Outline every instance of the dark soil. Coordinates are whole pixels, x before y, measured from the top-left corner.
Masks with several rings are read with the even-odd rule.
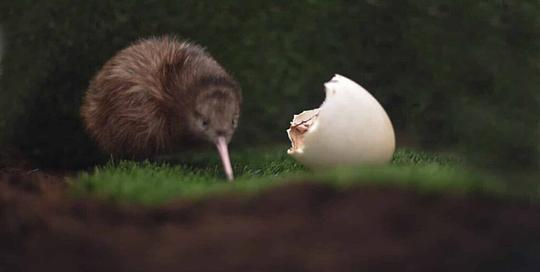
[[[0,174],[0,271],[314,271],[540,271],[540,205],[478,196],[422,194],[411,191],[377,187],[365,187],[341,191],[321,184],[299,183],[277,188],[254,197],[227,196],[196,202],[178,202],[155,208],[116,205],[92,200],[73,199],[68,196],[63,175],[11,170]]]

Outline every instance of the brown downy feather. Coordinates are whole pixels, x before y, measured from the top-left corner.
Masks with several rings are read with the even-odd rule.
[[[239,86],[236,82],[204,49],[197,45],[181,41],[171,37],[163,37],[141,40],[119,52],[107,62],[91,81],[81,109],[81,114],[87,130],[105,152],[116,155],[135,157],[144,157],[174,152],[196,140],[214,141],[216,133],[226,135],[229,142],[236,126],[241,98]],[[208,122],[212,123],[209,130]],[[201,128],[200,122],[205,126]],[[200,113],[201,109],[206,112]]]

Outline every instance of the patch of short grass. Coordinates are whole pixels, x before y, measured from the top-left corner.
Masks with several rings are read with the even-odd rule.
[[[304,181],[329,183],[342,188],[364,184],[381,184],[387,186],[404,186],[426,191],[445,191],[450,190],[467,192],[476,191],[497,193],[506,191],[504,183],[494,178],[467,170],[458,158],[405,149],[398,150],[395,154],[392,163],[386,166],[371,166],[342,168],[329,171],[309,171],[297,163],[285,153],[286,147],[259,149],[249,149],[231,153],[237,179],[234,183],[225,182],[220,162],[215,153],[211,151],[189,154],[181,158],[169,159],[167,163],[155,162],[112,161],[104,166],[97,167],[92,171],[82,173],[72,184],[74,194],[81,196],[92,196],[120,202],[126,201],[152,205],[162,203],[173,199],[209,197],[213,194],[231,192],[256,192],[269,187],[290,182]]]

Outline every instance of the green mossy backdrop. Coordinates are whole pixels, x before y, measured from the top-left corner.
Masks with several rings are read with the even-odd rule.
[[[540,105],[540,1],[467,1],[406,0],[320,1],[315,0],[283,1],[187,1],[165,0],[155,1],[106,0],[102,1],[26,0],[0,2],[0,22],[5,28],[6,44],[0,88],[0,143],[4,146],[15,146],[44,166],[78,167],[92,164],[99,157],[95,147],[83,132],[78,113],[82,97],[89,80],[105,61],[117,51],[139,38],[152,35],[173,34],[202,44],[237,78],[243,87],[245,102],[240,127],[234,141],[235,145],[282,143],[287,141],[285,131],[292,114],[307,108],[317,107],[323,99],[322,84],[335,73],[340,73],[360,83],[374,94],[388,111],[400,137],[406,136],[423,147],[461,150],[479,165],[519,171],[537,169],[539,164],[538,148]]]

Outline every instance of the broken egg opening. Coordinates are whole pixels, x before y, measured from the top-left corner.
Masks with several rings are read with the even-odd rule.
[[[287,131],[291,144],[287,152],[301,163],[313,169],[353,165],[388,163],[391,159],[395,148],[395,140],[394,131],[390,119],[378,101],[366,90],[354,81],[340,75],[335,75],[330,81],[325,84],[326,99],[318,109],[308,110],[294,116]]]
[[[304,135],[312,126],[318,117],[319,109],[305,111],[297,115],[294,115],[294,117],[290,127],[287,131],[289,138],[291,142],[291,147],[288,151],[289,154],[297,152],[303,152],[304,142]]]

